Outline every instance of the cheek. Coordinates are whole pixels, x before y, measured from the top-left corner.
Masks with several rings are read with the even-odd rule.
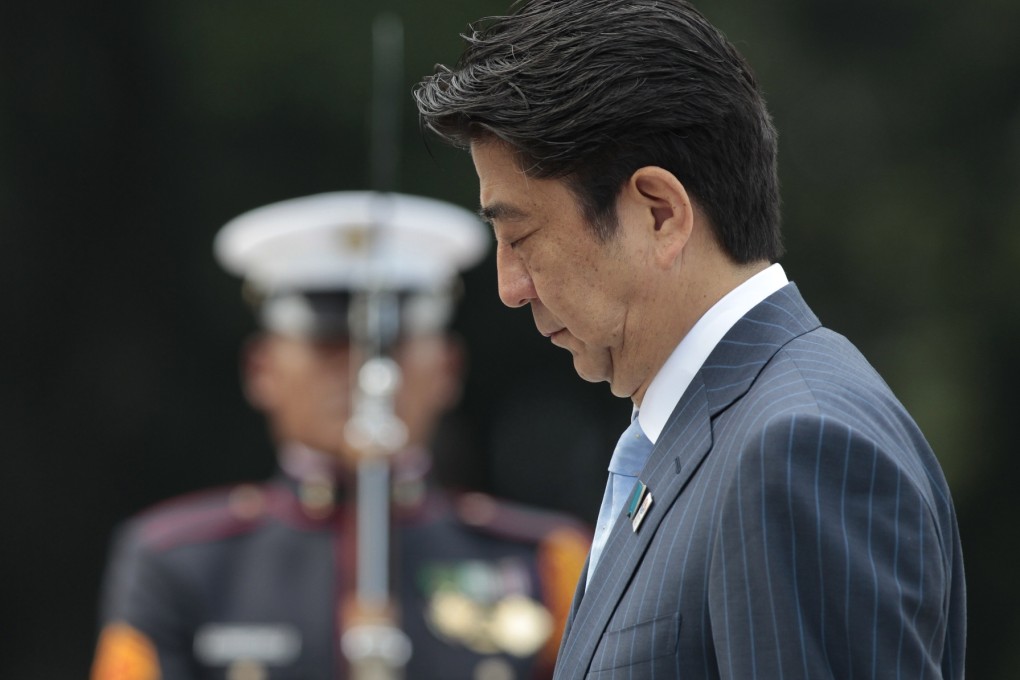
[[[438,379],[440,357],[428,347],[423,347],[408,351],[401,352],[399,359],[401,371],[401,382],[395,398],[398,403],[412,402],[422,399],[427,399]]]
[[[590,263],[582,260],[564,260],[558,267],[546,269],[550,274],[544,277],[546,291],[561,303],[586,317],[590,316],[598,306],[598,301],[603,295],[603,287]]]
[[[576,260],[568,256],[564,257],[557,253],[546,250],[532,254],[526,258],[522,258],[522,263],[530,278],[541,300],[558,300],[562,302],[573,298],[584,292],[585,287],[582,281],[583,273],[578,271]]]
[[[318,413],[334,417],[346,414],[350,399],[351,386],[350,379],[350,370],[345,361],[307,361],[294,371],[290,385],[290,397],[295,403],[300,404],[310,413]]]

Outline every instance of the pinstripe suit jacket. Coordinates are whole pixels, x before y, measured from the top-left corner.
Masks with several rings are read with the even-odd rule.
[[[651,508],[637,532],[624,515],[616,522],[586,593],[582,574],[554,676],[559,680],[626,678],[822,679],[827,678],[963,678],[965,599],[961,550],[952,501],[940,467],[918,428],[874,369],[846,339],[822,327],[791,283],[751,310],[719,343],[677,405],[640,476],[654,497]]]

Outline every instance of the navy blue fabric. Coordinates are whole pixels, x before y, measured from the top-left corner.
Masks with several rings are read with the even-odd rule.
[[[822,327],[791,283],[748,312],[719,343],[675,408],[640,476],[655,500],[638,533],[625,519],[617,522],[586,590],[583,574],[556,668],[556,679],[726,678],[730,680],[856,678],[962,678],[964,673],[965,593],[961,548],[953,504],[939,464],[918,428],[878,374],[846,339]]]

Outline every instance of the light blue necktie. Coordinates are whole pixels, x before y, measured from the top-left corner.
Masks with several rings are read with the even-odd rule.
[[[636,412],[630,425],[620,437],[609,464],[609,477],[597,521],[589,562],[586,585],[590,580],[609,535],[627,500],[633,489],[639,475],[651,452],[653,444],[642,432]]]

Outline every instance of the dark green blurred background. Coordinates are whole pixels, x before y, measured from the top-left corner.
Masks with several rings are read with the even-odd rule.
[[[231,216],[272,201],[326,190],[368,188],[371,21],[380,10],[398,11],[406,26],[406,91],[436,63],[456,60],[467,21],[505,10],[508,0],[413,0],[360,3],[314,0],[117,0],[97,3],[5,2],[0,10],[0,435],[0,679],[84,678],[94,640],[96,595],[110,529],[117,520],[161,498],[198,487],[267,474],[273,459],[260,419],[244,404],[237,381],[237,346],[252,328],[235,280],[218,270],[210,251],[211,236]],[[776,0],[704,0],[698,5],[744,52],[760,76],[780,131],[788,254],[782,262],[826,324],[850,337],[871,358],[924,428],[950,477],[961,521],[970,594],[969,678],[1020,678],[1019,498],[1013,422],[1020,371],[1017,266],[1020,261],[1020,4],[1015,0]],[[460,462],[448,468],[454,475],[509,497],[564,509],[593,520],[612,443],[626,421],[630,405],[575,377],[567,354],[550,346],[533,330],[529,313],[499,306],[492,258],[468,276],[468,293],[458,326],[471,343],[473,358],[464,404],[457,415]],[[401,112],[403,149],[398,188],[475,207],[477,188],[468,156],[420,136],[409,94]]]

